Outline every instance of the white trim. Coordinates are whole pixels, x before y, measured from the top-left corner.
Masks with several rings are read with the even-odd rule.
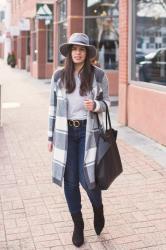
[[[128,8],[129,6],[128,11],[128,81],[131,81],[132,63],[131,65],[132,50],[131,47],[132,49],[132,4],[131,0],[128,0]]]
[[[99,101],[96,101],[95,99],[96,107],[93,111],[94,112],[96,112],[100,110],[100,105]]]
[[[153,90],[161,91],[166,92],[166,86],[165,86],[158,84],[145,82],[139,81],[137,81],[132,80],[128,83],[130,84],[138,86],[143,88],[147,88]]]

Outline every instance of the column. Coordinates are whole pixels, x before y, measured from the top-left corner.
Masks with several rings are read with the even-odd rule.
[[[119,32],[120,36],[119,41],[119,106],[118,119],[123,125],[127,125],[128,121],[127,113],[128,109],[127,105],[128,87],[128,0],[122,0],[124,1],[119,1]]]
[[[37,35],[36,39],[37,45],[37,64],[38,74],[38,78],[45,78],[46,61],[46,29],[45,20],[38,20],[37,31]]]
[[[17,50],[18,64],[18,68],[21,69],[25,69],[26,53],[26,31],[20,31],[20,34],[17,39],[17,43],[18,45]]]
[[[67,3],[68,3],[67,18],[68,25],[67,36],[69,37],[72,33],[79,32],[83,32],[83,8],[84,4],[82,3],[85,1],[80,0],[74,1],[76,0],[68,0]]]

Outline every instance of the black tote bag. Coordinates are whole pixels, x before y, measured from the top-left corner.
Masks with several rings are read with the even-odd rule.
[[[112,182],[121,174],[123,170],[119,152],[116,142],[117,134],[117,130],[114,130],[111,126],[111,121],[109,113],[107,104],[103,101],[106,106],[106,128],[105,132],[101,124],[97,113],[96,112],[98,126],[97,143],[96,163],[95,164],[95,174],[96,184],[101,190],[105,190],[108,189]]]

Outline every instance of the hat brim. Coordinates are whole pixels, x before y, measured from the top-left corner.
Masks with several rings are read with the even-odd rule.
[[[69,49],[71,45],[77,45],[84,46],[88,49],[89,53],[90,60],[91,59],[95,57],[97,53],[96,52],[96,48],[92,45],[88,45],[80,43],[76,43],[72,42],[74,43],[65,43],[59,46],[61,47],[59,49],[61,53],[65,58],[68,54],[69,50]]]

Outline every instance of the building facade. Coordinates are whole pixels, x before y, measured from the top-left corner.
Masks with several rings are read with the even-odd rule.
[[[85,32],[90,38],[90,43],[96,46],[98,53],[95,59],[101,68],[105,69],[109,80],[111,96],[119,96],[119,122],[130,127],[154,139],[160,143],[166,145],[166,112],[164,107],[166,103],[166,4],[166,0],[63,0],[42,0],[38,1],[30,0],[11,0],[11,48],[17,56],[17,67],[21,69],[27,69],[33,77],[40,78],[50,78],[55,68],[63,65],[64,59],[58,49],[60,44],[67,41],[68,37],[74,32]]]
[[[119,52],[120,56],[119,63],[119,121],[124,124],[152,138],[161,144],[166,145],[166,111],[165,107],[166,103],[166,46],[165,42],[166,12],[166,0],[153,0],[149,1],[143,0],[124,0],[119,2],[119,23],[120,41]],[[141,51],[141,54],[137,53]]]
[[[23,1],[11,0],[11,11],[11,49],[16,54],[17,60],[17,67],[21,69],[25,69],[29,70],[33,77],[40,78],[50,78],[54,69],[63,64],[64,59],[59,52],[59,44],[67,41],[67,38],[74,32],[84,32],[88,34],[93,44],[98,48],[98,56],[96,59],[99,63],[101,67],[105,68],[111,85],[110,90],[110,95],[118,95],[118,59],[119,44],[118,21],[119,11],[118,4],[118,0],[112,1],[112,5],[109,1],[89,0],[57,0],[59,1],[53,0],[46,1],[22,0]],[[111,52],[109,51],[111,45]]]

